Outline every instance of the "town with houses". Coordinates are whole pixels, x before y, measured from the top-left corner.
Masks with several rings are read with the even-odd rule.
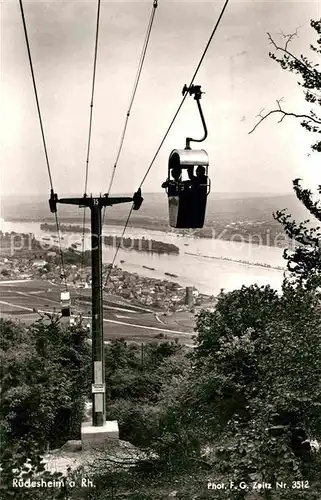
[[[164,312],[190,310],[195,312],[195,308],[210,306],[215,299],[198,292],[195,287],[184,287],[177,283],[168,279],[162,280],[144,276],[126,271],[115,265],[111,270],[111,264],[103,265],[102,281],[104,292],[121,297],[135,304],[147,306]],[[12,254],[8,250],[8,246],[4,245],[0,261],[0,280],[25,279],[42,279],[57,285],[61,285],[63,276],[61,266],[57,265],[60,261],[59,252],[52,250],[48,251],[40,250],[37,246],[28,251],[24,250]],[[65,261],[64,270],[68,287],[79,291],[91,288],[91,268],[88,261],[88,253],[85,251],[85,259],[81,259],[81,253],[70,249],[64,253]],[[172,280],[175,276],[168,273]],[[4,234],[1,240],[4,241]]]

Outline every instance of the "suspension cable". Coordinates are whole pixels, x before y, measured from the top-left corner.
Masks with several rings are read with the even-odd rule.
[[[120,247],[121,244],[125,233],[133,210],[133,205],[132,205],[129,211],[122,233],[118,242],[116,246],[116,250],[111,264],[105,280],[104,287],[107,285],[109,278],[114,267],[115,261],[117,257]]]
[[[97,62],[98,46],[99,29],[101,0],[98,0],[97,7],[96,32],[95,36],[94,57],[93,67],[92,84],[90,107],[89,125],[88,134],[87,152],[86,161],[85,176],[84,195],[87,195],[88,175],[90,154],[91,142],[92,129],[93,113],[94,95],[95,91],[96,71]],[[84,207],[83,221],[82,242],[82,254],[81,267],[84,268],[84,243],[85,235],[86,213],[86,207]]]
[[[215,25],[205,48],[198,64],[190,82],[188,88],[190,88],[194,82],[197,75],[202,64],[209,47],[212,41],[216,31],[219,25],[229,1],[230,0],[225,0],[225,2],[217,21]],[[188,94],[188,92],[186,92],[183,97],[173,118],[154,156],[141,182],[139,187],[141,187],[149,173],[159,153],[159,152],[163,145],[177,117]]]
[[[98,0],[97,10],[96,33],[95,37],[94,60],[93,70],[92,83],[92,88],[90,106],[90,112],[89,127],[88,136],[87,153],[86,162],[85,181],[85,185],[84,192],[86,195],[88,180],[88,172],[89,166],[90,148],[91,144],[92,124],[93,113],[94,95],[95,89],[96,71],[98,48],[99,23],[100,19],[100,10],[101,0]]]
[[[31,55],[30,48],[27,31],[24,13],[23,7],[22,0],[19,0],[20,7],[22,18],[23,24],[26,43],[28,54],[29,62],[32,78],[35,97],[36,101],[38,116],[40,124],[41,131],[44,150],[47,167],[51,189],[53,189],[53,184],[49,161],[46,143],[42,119],[39,102],[36,84]]]
[[[131,110],[134,101],[142,70],[147,50],[152,28],[157,6],[157,0],[154,0],[153,7],[145,39],[142,52],[140,59],[136,76],[128,110],[126,116],[125,122],[117,155],[112,174],[111,179],[108,190],[109,195],[112,186],[118,161],[120,156],[124,141]]]
[[[47,146],[44,131],[42,116],[41,114],[39,101],[36,83],[33,66],[30,48],[27,30],[22,0],[19,0],[19,2],[22,19],[28,56],[32,79],[34,92],[41,131],[43,145],[49,179],[51,189],[54,191],[52,176],[50,167]],[[63,253],[61,245],[61,240],[59,224],[58,216],[56,211],[55,216],[59,249],[61,260],[61,267],[63,272],[62,277],[63,275],[64,285],[66,290],[68,289],[67,285],[65,268],[64,259]]]
[[[205,57],[206,54],[211,43],[222,18],[228,4],[230,0],[225,0],[223,7],[216,23],[197,66],[189,85],[189,89],[192,86]],[[153,165],[158,155],[160,150],[164,143],[167,137],[186,98],[188,94],[187,91],[182,99],[174,116],[163,138],[160,143],[152,160],[139,186],[141,188]],[[129,222],[133,209],[133,204],[129,211],[125,225],[123,229],[122,234],[116,249],[113,260],[105,281],[105,286],[106,286],[114,264],[118,254],[122,240],[128,226]]]
[[[55,212],[55,219],[57,231],[58,243],[60,257],[61,261],[62,273],[62,279],[64,283],[65,292],[66,291],[68,291],[67,278],[65,267],[63,249],[62,251],[61,238],[60,226],[58,218],[58,214],[59,213]]]
[[[143,67],[150,38],[155,16],[158,5],[158,0],[153,0],[153,6],[148,25],[143,47],[138,66],[133,88],[128,109],[126,116],[124,125],[118,150],[113,168],[110,182],[109,187],[107,193],[109,195],[112,187],[115,175],[118,162],[120,157],[124,142],[128,124],[131,111],[134,101]],[[104,207],[103,213],[102,226],[104,223],[105,215],[106,211],[106,207]]]

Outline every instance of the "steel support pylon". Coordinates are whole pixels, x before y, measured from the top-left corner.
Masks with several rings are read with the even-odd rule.
[[[92,274],[92,425],[97,427],[104,426],[106,421],[106,400],[105,377],[104,342],[103,319],[103,297],[102,274],[102,207],[110,206],[116,204],[128,202],[133,202],[133,209],[138,211],[143,200],[140,189],[131,197],[110,197],[106,195],[98,197],[89,197],[85,195],[81,198],[70,198],[58,199],[57,195],[52,191],[49,203],[52,212],[57,212],[56,203],[77,205],[81,207],[87,207],[91,209],[91,252]]]

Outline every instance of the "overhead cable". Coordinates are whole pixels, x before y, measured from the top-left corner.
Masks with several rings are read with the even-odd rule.
[[[222,18],[229,2],[229,0],[226,0],[211,34],[195,70],[189,85],[189,89],[192,86],[202,64],[209,47],[211,43]],[[155,161],[158,155],[160,150],[164,143],[177,117],[188,94],[187,91],[183,97],[165,134],[145,174],[144,175],[139,187],[141,188]],[[106,279],[105,284],[106,285],[119,251],[122,240],[128,226],[133,209],[133,204],[129,211],[125,225],[122,232],[122,235],[117,245],[112,264]]]
[[[149,21],[145,38],[142,51],[139,62],[129,105],[127,112],[119,146],[113,168],[110,182],[109,187],[107,193],[109,195],[112,187],[118,163],[120,157],[124,142],[128,124],[131,111],[134,101],[136,94],[142,71],[150,38],[155,16],[156,10],[158,6],[158,0],[153,0],[153,6]],[[103,225],[104,223],[106,207],[104,207],[102,223]]]
[[[209,39],[203,52],[189,85],[188,88],[190,88],[194,82],[197,75],[210,45],[222,18],[226,8],[230,0],[226,0],[216,23],[213,29]],[[139,187],[141,187],[150,171],[159,153],[159,152],[163,145],[177,117],[188,94],[188,92],[186,92],[183,97],[173,118],[158,148],[157,149],[155,154],[141,182]]]
[[[90,104],[89,127],[88,131],[87,152],[86,159],[85,176],[84,195],[87,195],[88,177],[91,144],[93,114],[94,96],[95,90],[96,72],[98,49],[99,28],[100,18],[100,14],[101,0],[98,0],[97,7],[96,31],[95,35],[94,56],[92,82],[91,97]],[[81,266],[84,267],[84,243],[85,235],[86,213],[86,207],[84,207],[83,221],[82,242],[82,259]]]
[[[134,101],[138,86],[145,59],[152,28],[157,6],[158,6],[157,1],[154,1],[151,16],[149,22],[145,39],[139,63],[132,93],[128,110],[126,116],[124,127],[122,132],[121,139],[115,162],[108,191],[109,195],[113,183],[115,172],[124,142],[126,131],[131,110]]]
[[[85,181],[84,193],[86,194],[87,190],[88,180],[88,174],[90,154],[91,141],[92,129],[93,111],[94,97],[95,88],[96,72],[97,61],[98,47],[99,23],[100,19],[100,10],[101,0],[98,0],[97,10],[96,31],[95,39],[94,58],[91,95],[90,108],[89,129],[88,133],[87,154],[86,160]]]
[[[21,13],[24,31],[26,44],[33,85],[38,115],[41,131],[42,139],[46,162],[50,185],[51,190],[54,191],[52,176],[50,166],[48,153],[44,130],[42,117],[40,107],[37,89],[31,54],[26,24],[22,0],[19,0],[19,2]],[[58,242],[61,260],[62,276],[66,290],[67,290],[67,286],[65,269],[63,252],[61,246],[61,238],[60,233],[59,222],[57,213],[55,213],[55,219],[57,231]]]

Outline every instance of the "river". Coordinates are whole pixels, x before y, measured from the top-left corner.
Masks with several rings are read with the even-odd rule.
[[[216,295],[222,289],[228,291],[255,283],[262,285],[270,284],[273,288],[280,290],[283,276],[283,271],[276,269],[256,266],[248,264],[219,259],[223,257],[253,263],[260,263],[272,266],[284,266],[285,262],[282,256],[283,250],[279,248],[253,244],[214,239],[199,239],[175,234],[136,228],[128,228],[124,237],[153,239],[174,244],[180,248],[180,255],[163,255],[153,254],[120,248],[115,264],[128,271],[152,278],[173,280],[184,286],[194,286],[203,293]],[[0,219],[0,229],[4,232],[31,233],[50,246],[50,241],[43,239],[49,237],[54,244],[54,239],[50,233],[41,230],[39,222],[10,222]],[[82,234],[77,233],[63,233],[62,245],[67,248],[73,243],[81,243]],[[103,263],[112,262],[116,248],[103,246]],[[107,235],[122,235],[122,226],[109,226],[103,232]],[[85,249],[90,250],[90,236],[85,234]],[[165,272],[177,275],[177,278],[169,277],[164,274]],[[154,270],[147,269],[142,266],[154,268]]]

